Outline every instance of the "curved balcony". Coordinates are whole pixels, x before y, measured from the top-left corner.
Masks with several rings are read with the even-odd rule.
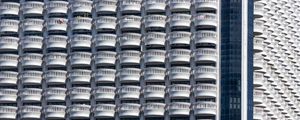
[[[30,119],[28,120],[37,119],[41,119],[41,113],[42,107],[38,106],[23,106],[19,108],[18,112],[20,116],[21,119]]]
[[[48,84],[65,84],[66,82],[67,76],[66,78],[67,73],[66,71],[58,70],[50,70],[46,71],[46,72],[43,77],[45,80],[47,85]]]
[[[151,117],[162,116],[160,117],[164,116],[165,110],[165,104],[163,103],[145,103],[143,106],[143,112],[145,117]]]
[[[42,65],[43,60],[42,59],[43,55],[42,54],[32,53],[28,53],[24,54],[20,57],[22,65],[22,67],[41,67]]]
[[[180,116],[178,115],[183,116],[189,116],[190,112],[190,105],[191,105],[190,103],[182,102],[173,102],[169,104],[167,109],[168,109],[170,117],[171,116]]]
[[[92,28],[92,20],[91,18],[81,17],[75,17],[77,18],[73,18],[71,21],[71,29],[74,30],[91,30]]]
[[[97,30],[115,30],[116,28],[117,22],[117,18],[115,17],[105,16],[102,16],[98,17],[94,24],[97,26],[95,26]]]
[[[191,6],[191,0],[169,0],[168,6],[169,6],[171,11],[189,11]]]
[[[43,30],[44,24],[43,26],[44,20],[42,19],[24,19],[22,22],[22,28],[23,32],[32,31],[43,32]]]
[[[263,44],[264,40],[261,38],[256,38],[255,36],[254,41],[253,48],[254,52],[262,52],[264,49],[264,42]]]
[[[18,96],[21,98],[22,102],[40,102],[42,97],[42,89],[34,88],[25,88],[21,90],[19,90],[19,92]]]
[[[67,41],[68,37],[67,36],[53,35],[49,35],[48,38],[47,37],[45,43],[47,44],[45,45],[47,49],[58,49],[58,48],[62,49],[66,49],[67,47]]]
[[[121,51],[119,54],[118,58],[119,58],[121,64],[140,64],[140,55],[141,55],[140,51],[126,50],[125,51]]]
[[[65,116],[66,112],[65,113],[66,107],[67,106],[57,105],[47,105],[43,110],[44,115],[45,113],[45,118],[48,119],[63,119],[67,116]]]
[[[199,66],[195,68],[194,71],[194,79],[197,80],[203,81],[204,79],[204,81],[207,80],[216,80],[217,78],[217,71],[216,67],[210,66]]]
[[[38,85],[42,84],[42,76],[43,72],[41,71],[24,71],[20,73],[19,76],[19,80],[21,80],[21,83],[27,85]]]
[[[0,6],[0,15],[8,15],[6,14],[11,15],[17,15],[15,16],[19,15],[19,11],[20,5],[19,3],[9,2],[2,2]]]
[[[168,88],[168,93],[170,98],[189,98],[190,96],[190,91],[191,87],[190,85],[178,84],[173,84],[175,85],[170,85]]]
[[[95,46],[95,48],[115,48],[116,46],[116,42],[117,36],[114,34],[107,34],[104,33],[96,35],[94,39],[93,38],[93,42]]]
[[[216,14],[210,13],[200,13],[195,16],[194,17],[195,26],[204,27],[217,27],[218,25],[218,18]]]
[[[81,48],[90,48],[91,46],[92,37],[91,35],[87,35],[80,34],[76,35],[73,35],[72,38],[71,37],[69,44],[70,42],[70,46],[72,49]]]
[[[67,24],[68,20],[63,18],[49,18],[46,20],[47,30],[50,31],[65,31],[66,33],[67,29],[68,24],[67,26]]]
[[[17,107],[9,106],[0,106],[0,119],[7,120],[16,120],[17,118],[17,110],[18,108]]]
[[[67,89],[65,88],[58,88],[52,87],[54,88],[49,88],[45,89],[44,94],[43,92],[43,96],[44,96],[46,101],[48,102],[52,102],[59,101],[61,102],[66,100],[66,93]]]
[[[126,16],[121,17],[119,21],[120,28],[123,29],[129,30],[132,29],[140,29],[141,25],[141,19],[143,19],[139,16],[130,15],[126,15]]]
[[[43,2],[31,1],[26,1],[28,2],[24,2],[21,6],[22,13],[25,15],[27,14],[31,15],[29,14],[37,15],[41,15],[43,14],[44,4]]]
[[[124,103],[122,104],[118,107],[119,118],[120,116],[120,118],[129,117],[139,117],[140,111],[140,106],[139,104],[131,103]]]
[[[147,64],[164,64],[165,62],[166,51],[164,50],[158,50],[150,49],[152,50],[148,50],[144,51],[144,56],[143,54],[144,59],[144,63]]]
[[[123,33],[118,39],[120,46],[121,47],[129,47],[134,46],[139,47],[141,43],[141,34],[135,33]]]
[[[71,52],[69,59],[71,66],[90,66],[91,60],[91,58],[92,54],[88,52],[73,52],[72,54]]]
[[[67,54],[65,53],[51,52],[52,53],[47,53],[45,57],[44,56],[44,61],[45,61],[47,66],[50,67],[66,66],[67,60]]]
[[[199,31],[198,30],[195,34],[194,32],[194,38],[193,38],[195,42],[195,44],[212,44],[216,45],[218,43],[217,32],[213,31],[203,30]]]
[[[111,65],[115,65],[116,59],[116,54],[117,54],[116,52],[108,51],[101,51],[97,52],[94,56],[94,60],[96,65],[101,66]]]
[[[147,0],[146,2],[145,0],[143,7],[144,5],[145,11],[150,12],[165,12],[166,4],[165,0]]]
[[[130,99],[137,99],[137,101],[140,97],[140,93],[141,87],[139,86],[132,86],[126,85],[128,86],[120,86],[120,88],[118,88],[118,93],[119,99],[123,100]]]
[[[97,69],[93,74],[93,76],[95,80],[95,82],[99,83],[102,82],[115,82],[116,74],[116,70],[114,69],[107,69],[103,68],[101,69]]]
[[[144,80],[147,81],[163,81],[165,80],[166,70],[165,68],[155,67],[149,67],[142,69],[144,70],[143,72]]]
[[[254,16],[258,18],[260,18],[264,16],[265,14],[264,7],[265,5],[263,3],[259,2],[254,2]]]
[[[18,90],[16,89],[6,89],[2,88],[4,89],[0,89],[0,103],[8,103],[6,102],[12,103],[16,103],[17,101],[17,94]]]
[[[194,57],[196,62],[202,62],[206,63],[207,62],[211,62],[216,63],[218,59],[218,55],[217,57],[218,54],[216,49],[206,48],[198,48],[200,49],[196,49],[194,52]]]
[[[262,90],[253,90],[253,100],[254,104],[262,104],[264,102],[264,98],[263,94],[264,94]]]
[[[122,2],[121,0],[119,4],[120,10],[123,14],[124,13],[140,12],[141,10],[141,6],[142,0],[122,0]]]
[[[43,37],[37,36],[25,36],[27,37],[23,37],[21,40],[21,46],[23,50],[41,50],[43,46]]]
[[[0,84],[3,85],[17,85],[18,77],[18,72],[6,71],[0,71]]]
[[[264,74],[263,73],[255,72],[254,73],[254,78],[253,82],[254,86],[260,87],[258,86],[263,86],[264,82]]]
[[[263,119],[263,115],[264,111],[263,108],[256,107],[252,108],[254,109],[253,112],[253,119],[256,120],[262,120]]]
[[[256,20],[254,22],[254,28],[253,32],[254,30],[254,35],[259,35],[263,34],[264,29],[263,25],[264,23],[262,21]]]
[[[3,51],[17,51],[18,49],[18,44],[19,38],[15,37],[10,37],[6,36],[8,37],[4,36],[6,37],[0,37],[0,50]]]
[[[169,61],[172,63],[189,63],[190,61],[191,55],[191,51],[187,49],[173,49],[169,51],[168,54]]]
[[[18,61],[19,55],[11,54],[0,54],[0,67],[3,68],[17,68],[18,64]]]
[[[69,97],[71,101],[88,101],[90,100],[90,96],[91,88],[87,87],[74,87],[70,89],[69,88],[68,93]]]
[[[115,98],[115,92],[116,88],[115,87],[105,86],[99,86],[95,88],[94,88],[92,92],[95,100],[99,101],[104,100],[114,100]]]
[[[181,28],[181,27],[185,28],[189,28],[191,23],[191,15],[187,14],[173,14],[168,18],[169,20],[168,19],[170,26],[170,27],[175,28]]]
[[[48,1],[47,5],[46,3],[47,14],[51,14],[60,13],[67,14],[68,10],[68,5],[69,3],[65,1]]]
[[[193,105],[194,114],[198,116],[215,116],[217,113],[217,106],[215,102],[206,102],[202,101],[204,102],[198,102]]]
[[[93,109],[94,117],[97,118],[113,118],[115,114],[116,105],[112,104],[98,104],[94,106]]]
[[[191,33],[189,32],[175,31],[176,32],[171,32],[168,36],[168,38],[167,38],[169,42],[169,44],[174,45],[189,45],[190,43],[191,37]]]
[[[135,68],[123,68],[119,70],[117,76],[119,77],[119,81],[122,82],[138,82],[140,81],[141,73],[141,69]]]
[[[147,99],[164,99],[165,97],[165,89],[166,87],[162,85],[148,85],[144,86],[143,90],[144,98]]]
[[[211,98],[209,97],[216,98],[217,96],[217,86],[214,84],[198,84],[194,86],[193,89],[194,96],[198,98]]]
[[[117,0],[98,0],[97,4],[96,2],[94,6],[94,7],[97,13],[116,13],[117,9]]]
[[[187,67],[183,67],[177,66],[179,67],[172,67],[168,70],[168,74],[169,80],[174,81],[189,80],[190,80],[191,70],[191,68]]]
[[[12,32],[17,33],[19,28],[19,21],[17,20],[5,19],[1,19],[0,24],[0,34],[1,32],[3,33],[8,32]]]
[[[156,46],[154,45],[160,46],[164,46],[165,44],[166,39],[165,38],[166,34],[165,33],[157,32],[149,32],[147,33],[146,33],[143,39],[145,45],[148,46]]]
[[[90,1],[89,1],[76,0],[72,1],[71,5],[71,9],[73,13],[77,12],[81,13],[79,12],[83,13],[81,12],[87,13],[91,13],[92,11],[92,3],[94,2]]]
[[[90,108],[92,108],[88,105],[80,105],[74,104],[76,105],[72,105],[67,108],[67,112],[69,116],[69,118],[74,119],[88,119],[90,116]]]
[[[218,6],[218,4],[217,0],[194,0],[194,1],[193,5],[194,4],[196,9],[199,10],[204,11],[208,11],[217,10]]]
[[[166,20],[167,17],[164,15],[148,15],[144,18],[143,22],[145,25],[146,29],[149,28],[165,28]]]
[[[263,56],[257,54],[255,55],[254,56],[253,64],[254,70],[263,69],[264,67],[264,61]]]

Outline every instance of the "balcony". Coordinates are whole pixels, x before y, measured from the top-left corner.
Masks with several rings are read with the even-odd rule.
[[[23,106],[19,108],[18,112],[20,116],[21,119],[27,119],[31,120],[36,119],[41,119],[41,113],[42,107],[38,106]]]
[[[30,70],[32,71],[24,71],[19,74],[19,80],[21,80],[21,83],[27,85],[41,85],[42,83],[42,76],[43,72],[41,71],[36,71]]]
[[[70,118],[73,119],[88,119],[90,116],[90,108],[92,108],[88,105],[84,105],[74,104],[76,105],[72,105],[67,108],[67,112]]]
[[[46,61],[46,66],[51,67],[61,67],[66,66],[67,60],[67,54],[65,53],[51,52],[52,53],[47,53],[45,57],[44,58],[45,63]]]
[[[194,1],[193,5],[194,4],[196,9],[202,11],[208,11],[217,10],[218,6],[218,4],[217,0],[194,0]]]
[[[146,2],[145,0],[143,7],[144,5],[145,11],[150,12],[165,12],[166,5],[165,0],[147,0]]]
[[[64,1],[48,1],[47,5],[46,3],[47,14],[54,14],[58,13],[67,14],[68,10],[68,2]]]
[[[118,107],[119,118],[120,116],[120,118],[129,117],[139,117],[140,113],[140,106],[139,104],[131,103],[124,103],[122,104]]]
[[[263,86],[264,82],[264,74],[263,73],[255,72],[254,73],[254,78],[253,82],[254,86],[259,87],[259,86]]]
[[[90,66],[91,60],[91,58],[92,54],[88,52],[73,52],[72,54],[71,52],[69,59],[71,66]]]
[[[126,16],[121,17],[119,23],[121,29],[123,30],[123,29],[128,30],[135,29],[133,30],[140,29],[141,25],[141,19],[143,19],[139,16],[130,15],[126,15]]]
[[[147,33],[146,33],[144,38],[143,39],[145,45],[148,46],[162,46],[164,47],[166,39],[165,38],[166,34],[165,33],[157,32],[149,32]]]
[[[43,2],[31,1],[26,1],[28,2],[24,2],[21,6],[22,13],[25,15],[27,14],[31,15],[29,14],[36,15],[41,15],[43,14],[44,4]]]
[[[83,17],[77,17],[72,20],[71,21],[71,29],[74,30],[90,30],[88,31],[92,30],[92,20],[91,18]]]
[[[164,116],[165,110],[165,104],[163,103],[145,103],[143,106],[143,112],[145,117],[147,117],[160,116],[160,117]]]
[[[253,100],[254,104],[262,104],[264,101],[264,92],[261,90],[253,90]]]
[[[45,118],[48,119],[63,119],[67,116],[65,116],[66,112],[65,113],[66,107],[67,106],[57,105],[47,105],[43,110],[44,115],[45,113]]]
[[[118,37],[114,34],[107,34],[104,33],[96,35],[94,39],[93,38],[93,42],[95,46],[95,48],[115,48],[116,46],[115,47],[116,43],[116,38]]]
[[[116,13],[117,9],[117,0],[98,0],[97,4],[96,2],[94,6],[94,7],[97,13]]]
[[[265,39],[259,38],[254,37],[254,41],[253,48],[254,52],[262,52],[264,49],[264,42],[263,44],[264,40]]]
[[[5,35],[5,32],[11,32],[18,33],[19,25],[19,21],[17,20],[5,19],[1,19],[0,24],[0,33],[4,33]]]
[[[135,33],[123,33],[118,39],[120,46],[121,47],[134,47],[132,46],[136,47],[139,47],[141,44],[141,34]]]
[[[191,37],[191,33],[189,32],[175,31],[176,32],[171,32],[168,36],[168,38],[167,38],[169,42],[169,44],[174,45],[190,45]]]
[[[207,28],[212,28],[210,27],[214,28],[218,26],[218,18],[216,14],[212,13],[200,13],[195,16],[194,17],[195,26]]]
[[[116,52],[108,51],[101,51],[97,52],[94,56],[94,60],[96,65],[99,66],[108,66],[106,65],[114,66],[116,61],[116,54],[117,54]]]
[[[45,45],[47,49],[66,49],[67,47],[67,41],[68,37],[67,36],[53,35],[49,35],[47,39],[46,37],[45,43],[46,43]]]
[[[254,15],[256,18],[260,18],[264,16],[265,15],[264,6],[266,6],[262,3],[258,2],[254,2]]]
[[[171,85],[168,87],[168,91],[167,89],[170,98],[189,98],[190,96],[190,91],[191,87],[190,85],[180,84],[173,84],[175,85]]]
[[[213,84],[198,84],[194,86],[193,89],[194,96],[197,98],[216,98],[217,96],[217,85]]]
[[[6,15],[6,14],[10,15],[14,15],[18,16],[19,14],[19,9],[20,5],[19,3],[9,2],[2,2],[2,4],[0,6],[0,15]]]
[[[191,1],[189,0],[169,0],[168,2],[168,6],[169,6],[171,11],[189,11],[191,6]]]
[[[23,54],[20,58],[22,66],[23,67],[42,67],[42,62],[43,62],[42,58],[43,56],[42,54],[32,53],[25,53],[27,54]]]
[[[0,119],[7,120],[16,120],[17,118],[16,119],[17,115],[17,109],[19,108],[12,106],[1,106],[0,109]]]
[[[253,112],[253,119],[256,120],[263,120],[263,112],[264,114],[263,108],[256,107],[252,108],[254,109]]]
[[[115,17],[105,16],[101,16],[99,17],[98,17],[94,24],[95,24],[95,26],[97,30],[115,30],[117,25],[117,18]]]
[[[42,89],[36,88],[25,88],[21,90],[19,90],[19,92],[18,96],[21,98],[22,102],[40,102],[42,97]]]
[[[49,18],[46,20],[47,30],[50,31],[62,31],[67,32],[67,26],[68,26],[67,24],[68,20],[63,18]],[[54,2],[53,0],[52,2]],[[58,2],[60,2],[59,0]]]
[[[21,41],[21,46],[23,50],[42,50],[43,44],[43,37],[37,36],[26,36],[22,38]]]
[[[199,66],[195,68],[194,71],[194,79],[197,80],[201,81],[212,80],[216,80],[217,78],[217,71],[216,67],[210,66]]]
[[[264,25],[263,21],[255,20],[254,23],[254,35],[259,35],[263,34],[264,30],[263,24]]]
[[[45,97],[45,100],[48,102],[62,102],[66,100],[66,93],[67,89],[65,88],[61,88],[51,87],[53,88],[49,88],[45,89],[44,94],[43,92],[43,97]]]
[[[253,62],[254,60],[253,64],[254,70],[257,70],[265,68],[264,67],[264,60],[262,55],[256,54],[255,53],[254,58]]]
[[[205,63],[210,63],[208,62],[212,63],[210,62],[215,63],[217,63],[218,58],[218,54],[216,49],[206,48],[198,48],[200,49],[196,49],[194,52],[194,57],[196,62]]]
[[[183,67],[177,66],[179,67],[172,67],[168,70],[168,74],[169,80],[174,81],[183,81],[181,80],[185,81],[190,80],[191,70],[191,68],[187,67]]]
[[[67,77],[66,76],[67,72],[66,71],[58,70],[50,70],[46,71],[46,72],[43,77],[48,85],[51,84],[65,84],[66,82]]]
[[[0,37],[0,50],[3,51],[17,51],[18,49],[18,44],[19,38],[15,37],[10,37],[6,36],[8,37],[4,36],[6,37]]]
[[[120,11],[123,13],[131,13],[140,12],[141,10],[141,6],[142,0],[123,0],[119,2]]]
[[[144,59],[144,63],[147,64],[164,64],[165,62],[166,51],[164,50],[159,50],[152,49],[144,51],[144,56],[143,54]]]
[[[17,85],[18,76],[18,72],[6,71],[0,71],[0,85],[5,85],[3,86],[10,85]]]
[[[115,87],[105,86],[99,86],[95,88],[94,88],[92,92],[95,100],[99,101],[104,100],[114,100],[115,98],[115,92],[116,88]]]
[[[129,50],[125,50],[120,52],[118,57],[119,59],[121,64],[140,64],[140,55],[141,55],[140,51]]]
[[[217,106],[215,102],[206,102],[202,101],[204,102],[198,102],[193,105],[194,114],[198,116],[213,116],[217,115]]]
[[[140,93],[141,87],[139,86],[132,86],[126,85],[128,86],[120,86],[120,89],[119,87],[117,92],[118,92],[119,99],[123,100],[134,99],[138,100],[140,97]]]
[[[95,80],[95,82],[99,83],[104,82],[115,82],[116,74],[116,70],[112,69],[108,69],[102,68],[101,69],[97,69],[96,72],[93,73],[93,76]]]
[[[3,88],[1,89],[0,90],[0,103],[16,103],[17,101],[17,94],[18,90],[16,89],[7,89]]]
[[[218,41],[217,32],[213,31],[203,30],[199,31],[198,30],[195,34],[194,32],[194,36],[193,38],[195,42],[195,44],[212,44],[217,45]]]
[[[38,32],[43,32],[43,30],[44,24],[43,26],[44,20],[42,19],[24,19],[22,22],[22,27],[21,25],[23,32],[35,31]]]
[[[144,68],[143,74],[145,82],[146,81],[163,81],[165,80],[166,70],[165,68],[155,67],[147,67],[149,68]]]
[[[113,118],[115,114],[116,105],[112,104],[98,104],[94,106],[93,109],[94,117],[97,118]]]
[[[145,87],[144,85],[143,92],[144,98],[149,100],[150,99],[164,99],[165,97],[165,88],[167,87],[160,85],[146,85]]]
[[[78,12],[81,13],[79,12],[84,13],[91,13],[92,11],[92,3],[94,2],[90,1],[75,0],[73,2],[72,0],[71,7],[72,13]]]
[[[123,68],[119,70],[117,76],[119,77],[119,81],[122,83],[127,82],[140,82],[141,73],[141,69],[135,68]]]
[[[18,59],[19,55],[13,54],[0,54],[0,67],[3,68],[17,68],[18,64]]]
[[[169,104],[167,109],[168,109],[170,117],[171,116],[189,116],[190,114],[190,103],[182,102],[173,102]]]
[[[146,30],[148,28],[160,28],[164,29],[165,28],[166,20],[166,16],[164,15],[148,15],[144,18],[143,22],[145,25]]]
[[[191,23],[191,15],[187,14],[172,14],[168,19],[168,21],[170,25],[170,27],[175,28],[189,28]]]
[[[70,47],[73,49],[80,48],[90,48],[91,46],[92,37],[91,35],[87,35],[80,34],[76,35],[73,35],[69,42],[70,43]]]
[[[184,63],[189,64],[190,62],[191,55],[191,51],[187,49],[173,49],[169,51],[168,54],[169,61],[172,63]]]
[[[68,93],[69,97],[71,101],[88,101],[90,100],[90,96],[91,88],[87,87],[74,87],[70,89],[69,88]]]

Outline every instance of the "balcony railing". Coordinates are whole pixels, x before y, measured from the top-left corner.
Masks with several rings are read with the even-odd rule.
[[[197,115],[216,115],[217,113],[217,107],[216,103],[212,102],[198,102],[193,105],[194,113]]]
[[[115,82],[116,70],[112,69],[108,69],[102,68],[104,69],[97,69],[93,74],[93,76],[96,82]]]
[[[25,2],[22,4],[20,9],[23,11],[23,14],[37,14],[42,15],[43,13],[44,3],[42,2],[32,1],[29,1]]]
[[[115,92],[116,88],[115,87],[105,86],[100,86],[95,88],[94,88],[92,92],[94,96],[94,98],[97,100],[101,100],[99,101],[104,100],[114,100],[115,96]]]
[[[166,3],[165,0],[148,0],[146,1],[145,1],[143,6],[144,6],[146,11],[149,12],[160,12],[164,11],[166,7]]]
[[[121,104],[119,107],[118,105],[118,110],[117,110],[119,114],[119,117],[138,117],[140,113],[140,106],[139,104],[129,103],[125,103]]]
[[[89,118],[90,116],[90,112],[91,106],[87,105],[83,105],[75,104],[76,105],[72,105],[67,108],[67,113],[68,113],[70,118]]]
[[[116,106],[112,104],[98,104],[94,106],[93,109],[94,117],[99,118],[109,118],[107,117],[111,118],[114,117],[116,108]]]
[[[73,47],[73,49],[80,48],[90,48],[91,46],[92,36],[90,35],[85,35],[80,34],[76,35],[73,35],[69,42],[72,49]]]
[[[133,33],[123,33],[118,39],[119,42],[121,47],[137,46],[140,46],[141,42],[141,34]]]
[[[68,2],[64,1],[49,1],[46,5],[46,7],[48,14],[51,13],[62,13],[66,14],[68,9]]]
[[[90,100],[90,96],[91,88],[85,87],[74,87],[68,90],[68,95],[70,96],[70,100],[73,101],[86,101]]]
[[[5,14],[18,15],[19,11],[20,5],[19,3],[9,2],[2,2],[2,4],[0,6],[0,14],[3,15]]]
[[[70,5],[72,12],[82,12],[91,13],[92,9],[92,1],[85,1],[76,0],[72,1],[72,4]]]
[[[145,45],[153,45],[164,46],[165,44],[165,40],[166,42],[165,38],[166,34],[165,33],[157,32],[149,32],[147,33],[146,33],[144,38],[143,39],[144,43],[145,41]]]
[[[67,44],[67,40],[68,38],[67,36],[53,35],[49,35],[47,39],[46,37],[46,45],[47,49],[58,49],[56,48],[66,49],[67,47],[66,48]]]
[[[143,108],[144,116],[164,116],[165,110],[165,104],[163,103],[147,103],[143,105]]]
[[[141,69],[135,68],[123,68],[119,70],[117,74],[118,78],[119,76],[119,81],[122,82],[139,82],[141,74]]]
[[[168,86],[168,92],[170,97],[173,98],[189,98],[190,96],[190,91],[191,87],[190,85],[178,84],[174,84],[176,85],[172,85]]]
[[[119,88],[118,89],[118,94],[120,99],[139,99],[140,95],[140,93],[141,87],[139,86],[132,86],[126,85],[128,86],[122,86]]]
[[[96,48],[106,48],[104,47],[114,48],[116,44],[116,40],[117,36],[114,34],[103,34],[105,33],[96,35],[94,39],[93,38],[93,42]]]
[[[15,85],[17,84],[18,76],[18,72],[6,71],[0,71],[0,84],[5,85]]]
[[[167,87],[160,85],[148,85],[144,87],[143,90],[144,98],[147,99],[163,99],[165,96],[165,88]]]
[[[25,36],[27,37],[23,37],[21,40],[21,43],[22,49],[27,50],[32,50],[36,49],[41,50],[43,46],[43,37],[37,36]]]
[[[191,105],[190,103],[182,102],[174,102],[170,103],[167,107],[168,111],[169,111],[169,115],[174,116],[182,115],[187,116],[190,114],[190,105]]]
[[[95,10],[96,8],[96,12],[103,13],[112,12],[110,13],[115,13],[117,9],[117,0],[98,0],[94,5]]]
[[[12,50],[14,51],[18,50],[18,44],[19,38],[15,37],[0,37],[0,50],[4,51],[8,51]]]
[[[42,82],[42,76],[43,72],[41,71],[24,71],[20,73],[19,76],[20,81],[21,79],[22,84],[41,84]]]

